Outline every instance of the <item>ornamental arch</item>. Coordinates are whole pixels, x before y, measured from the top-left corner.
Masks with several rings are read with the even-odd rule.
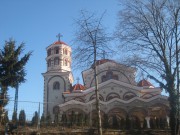
[[[108,113],[108,121],[109,127],[113,128],[117,128],[121,127],[121,129],[124,125],[123,121],[125,121],[127,114],[127,113],[124,109],[120,108],[115,108],[111,109]]]
[[[166,118],[166,116],[169,116],[169,107],[164,104],[160,103],[156,103],[148,107],[148,113],[150,117],[155,118]]]
[[[120,117],[125,119],[127,114],[127,111],[123,110],[125,109],[119,108],[115,108],[111,109],[108,113],[108,116],[114,115],[114,114],[119,116]]]
[[[106,101],[110,101],[112,99],[116,98],[120,99],[120,98],[119,94],[113,92],[109,94],[108,94],[106,98]]]
[[[78,108],[71,108],[62,113],[62,117],[61,120],[64,125],[72,126],[75,125],[81,125],[85,118],[86,114],[82,109]]]
[[[142,123],[147,115],[148,117],[148,111],[145,109],[140,107],[136,107],[131,109],[127,112],[129,112],[129,116],[133,118],[138,118]]]
[[[97,112],[94,108],[94,110],[90,111],[88,115],[88,120],[90,124],[91,125],[95,127],[99,126],[98,125],[97,116]],[[104,111],[100,110],[101,119],[102,125],[105,121],[105,118],[104,120],[105,115]]]
[[[83,98],[79,97],[73,99],[80,102],[84,102],[83,103],[85,102]]]
[[[126,101],[131,99],[137,96],[135,93],[131,92],[127,92],[123,95],[123,99]]]
[[[89,98],[89,102],[90,101],[94,99],[96,99],[96,95],[94,94]],[[104,99],[102,95],[100,93],[99,96],[100,101],[104,101]]]
[[[113,75],[110,79],[118,80],[122,80],[118,77],[120,76],[124,76],[123,77],[126,81],[127,83],[132,84],[131,80],[129,78],[126,74],[121,71],[115,69],[111,69],[111,72],[108,71],[110,70],[109,69],[105,70],[98,72],[97,76],[100,76],[100,79],[97,81],[102,82],[109,80],[109,79],[106,79],[110,77],[106,77],[110,75],[110,73],[111,73],[117,72],[115,73],[117,74],[113,74]],[[95,81],[94,76],[91,80],[90,85],[90,87],[94,86],[94,79]],[[109,74],[106,74],[107,73]],[[102,75],[103,74],[105,75]]]

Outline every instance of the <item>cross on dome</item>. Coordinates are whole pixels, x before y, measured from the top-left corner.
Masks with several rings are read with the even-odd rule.
[[[60,41],[60,38],[64,36],[62,35],[59,33],[57,33],[59,34],[55,36],[59,39],[57,40]]]

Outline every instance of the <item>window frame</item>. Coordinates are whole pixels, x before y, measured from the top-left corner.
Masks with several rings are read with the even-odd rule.
[[[60,90],[60,83],[57,81],[56,80],[53,84],[53,90]]]
[[[54,54],[59,54],[59,47],[55,47],[54,50]]]
[[[56,57],[54,59],[54,65],[59,65],[59,59],[60,58]]]
[[[51,54],[51,49],[50,47],[47,51],[47,56],[50,56]]]
[[[49,59],[47,63],[48,67],[51,67],[51,59]]]

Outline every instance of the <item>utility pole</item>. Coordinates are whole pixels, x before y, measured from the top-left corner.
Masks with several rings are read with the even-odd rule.
[[[39,101],[38,113],[38,119],[37,130],[40,129],[40,103]]]
[[[18,92],[19,88],[18,83],[15,88],[15,94],[14,107],[14,112],[16,113],[16,117],[17,119],[17,115],[18,103]]]

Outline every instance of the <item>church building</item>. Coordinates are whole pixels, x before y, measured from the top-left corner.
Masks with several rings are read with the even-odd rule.
[[[150,128],[150,120],[161,119],[165,120],[169,126],[169,106],[168,97],[161,95],[162,90],[160,87],[156,87],[147,80],[143,79],[139,82],[135,81],[136,68],[127,66],[119,63],[113,60],[107,59],[102,59],[97,61],[96,66],[97,64],[98,81],[99,87],[98,85],[100,103],[100,107],[102,119],[102,123],[107,121],[111,126],[115,117],[119,123],[122,119],[126,119],[127,115],[131,119],[135,119],[139,121],[141,128],[145,119],[148,128]],[[96,121],[96,114],[95,83],[93,65],[86,70],[82,72],[83,84],[78,83],[72,86],[74,81],[73,74],[71,70],[71,66],[72,60],[71,56],[72,52],[71,47],[62,41],[58,40],[46,48],[47,54],[46,60],[47,64],[47,71],[43,73],[44,81],[44,101],[43,112],[45,116],[50,115],[53,121],[62,121],[64,115],[66,116],[67,122],[73,111],[73,115],[79,115],[86,116],[86,120],[89,125],[94,125]]]

